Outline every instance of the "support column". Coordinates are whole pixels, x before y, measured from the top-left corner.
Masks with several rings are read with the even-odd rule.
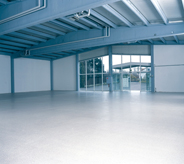
[[[109,87],[109,91],[112,92],[113,90],[113,83],[112,70],[112,46],[108,46],[109,58],[109,76],[112,80],[111,79],[111,83]]]
[[[155,92],[155,74],[154,61],[154,45],[151,45],[151,92]]]
[[[53,60],[51,58],[50,63],[50,79],[51,91],[53,91]]]
[[[80,82],[79,84],[79,56],[80,55],[76,54],[76,91],[80,91],[80,87],[79,86]]]
[[[11,93],[14,93],[15,92],[15,88],[13,87],[15,87],[14,82],[14,58],[15,57],[11,56],[10,67],[11,65]]]

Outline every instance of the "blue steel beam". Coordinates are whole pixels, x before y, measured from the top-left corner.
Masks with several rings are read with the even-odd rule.
[[[9,41],[4,40],[0,40],[0,45],[1,43],[4,44],[20,47],[24,47],[27,48],[31,46],[29,45],[23,44]]]
[[[14,50],[6,49],[4,48],[0,48],[0,51],[13,53],[17,51]]]
[[[82,24],[75,21],[70,20],[69,18],[63,17],[64,18],[59,18],[62,20],[66,22],[76,26],[82,29],[86,30],[90,30],[91,29],[86,26]]]
[[[160,40],[164,43],[166,43],[165,39],[161,37]]]
[[[91,10],[91,14],[105,23],[110,26],[114,28],[118,27],[117,26],[117,25],[112,22],[111,21],[100,14],[93,10]]]
[[[53,60],[50,60],[50,86],[51,84],[50,90],[53,91]]]
[[[34,56],[47,58],[54,59],[56,59],[56,57],[44,55],[38,54],[40,55],[34,55]]]
[[[128,8],[129,7],[137,16],[138,18],[139,16],[140,21],[141,19],[143,23],[144,21],[144,24],[148,26],[149,24],[148,20],[144,17],[142,13],[138,10],[130,0],[122,0],[123,3],[124,1],[125,6],[126,4]]]
[[[90,25],[96,28],[101,29],[102,29],[102,27],[95,23],[85,18],[81,18],[78,20],[82,20],[81,21]]]
[[[82,0],[78,1],[70,0],[47,0],[47,6],[48,7],[43,10],[38,11],[20,18],[0,25],[0,30],[1,28],[0,35],[1,35],[9,33],[16,31],[39,24],[46,22],[73,14],[78,12],[97,7],[101,6],[105,4],[109,4],[117,1],[119,0]],[[10,10],[10,7],[14,9],[16,5],[14,4],[9,4],[11,5],[3,6],[4,8],[3,12],[4,11],[5,11],[11,15],[13,15],[14,10]],[[33,2],[29,1],[22,1],[18,3],[22,6],[22,7],[20,12],[25,11],[24,6],[28,6]],[[0,11],[0,15],[5,15],[5,13],[1,12],[1,9]]]
[[[80,55],[76,54],[76,91],[80,91],[80,88],[79,83],[80,85],[79,78],[79,56]]]
[[[52,20],[54,21],[50,21],[55,24],[63,27],[68,30],[74,31],[78,31],[78,29],[74,27],[71,26],[59,21],[56,20]]]
[[[179,43],[178,37],[175,35],[173,36],[177,44],[178,43]]]
[[[110,35],[104,36],[102,36],[103,30],[91,29],[93,30],[85,31],[81,31],[73,32],[69,33],[64,36],[60,36],[55,39],[50,40],[45,43],[42,43],[38,46],[34,46],[31,50],[31,54],[39,54],[66,51],[74,49],[77,49],[93,47],[102,46],[121,43],[130,42],[134,42],[138,40],[145,40],[164,37],[178,35],[180,35],[184,33],[184,23],[180,23],[182,24],[171,24],[166,26],[164,25],[152,26],[146,27],[146,26],[130,28],[123,27],[119,27],[115,29],[111,29],[110,31]],[[174,35],[173,33],[174,30]]]
[[[155,92],[155,79],[154,81],[155,77],[155,74],[154,69],[155,71],[154,64],[154,45],[151,45],[151,92]]]
[[[38,43],[37,42],[29,41],[24,39],[16,38],[11,36],[7,36],[3,35],[4,36],[0,36],[0,39],[5,39],[6,40],[18,42],[32,45],[38,45]]]
[[[148,39],[149,42],[153,44],[153,41],[150,39]]]
[[[36,35],[45,37],[49,38],[53,38],[54,40],[55,36],[48,34],[47,34],[43,32],[38,31],[26,28],[27,29],[24,29],[22,30],[31,34],[36,34]]]
[[[53,28],[42,25],[37,25],[34,27],[37,27],[51,32],[54,33],[61,35],[65,35],[65,33],[58,30],[54,29]]]
[[[4,52],[0,51],[0,55],[6,55],[11,56],[13,53]]]
[[[50,54],[45,54],[47,55],[57,57],[61,57],[63,56],[58,54],[52,53],[48,53]]]
[[[167,23],[169,22],[163,10],[157,0],[151,0],[152,3],[156,9],[163,20],[165,24],[169,24]]]
[[[111,7],[112,6],[107,5],[103,5],[102,7],[112,14],[117,18],[124,23],[129,27],[132,27],[133,26],[132,23],[131,23],[124,17]]]
[[[16,37],[20,37],[24,39],[29,39],[42,42],[46,42],[48,40],[40,38],[33,36],[31,36],[29,35],[16,32],[12,32],[14,33],[9,33],[12,35]]]
[[[41,57],[33,56],[25,56],[23,57],[15,57],[18,58],[26,58],[31,59],[44,60],[50,61],[52,59],[48,58]]]
[[[25,49],[23,48],[21,48],[12,46],[4,45],[0,44],[0,48],[5,48],[13,50],[20,50],[20,51]]]

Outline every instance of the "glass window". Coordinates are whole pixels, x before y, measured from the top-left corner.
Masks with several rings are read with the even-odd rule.
[[[80,75],[80,90],[86,90],[86,76],[84,75]]]
[[[83,62],[80,62],[80,74],[85,74],[86,70],[85,63],[85,61],[81,61]]]
[[[103,91],[108,91],[109,89],[109,87],[107,83],[106,84],[107,77],[110,75],[106,74],[103,74]]]
[[[151,73],[141,73],[141,90],[144,91],[151,91]]]
[[[151,67],[141,67],[141,72],[150,72],[151,71]]]
[[[115,73],[117,74],[113,74],[113,90],[118,91],[116,90],[120,90],[120,78],[121,74]]]
[[[141,56],[141,63],[151,63],[151,56]]]
[[[140,66],[133,66],[132,64],[131,70],[132,68],[132,72],[140,72]]]
[[[95,77],[95,90],[98,91],[102,91],[102,74],[96,74]]]
[[[93,59],[91,59],[87,61],[87,73],[93,73]]]
[[[112,65],[116,65],[121,64],[121,55],[112,55]]]
[[[96,58],[94,59],[95,63],[95,73],[102,73],[102,58]]]
[[[126,73],[130,73],[130,68],[126,68],[121,70],[123,71],[121,72]]]
[[[123,55],[122,58],[122,63],[130,63],[130,55]]]
[[[132,55],[131,58],[131,62],[140,62],[140,56],[136,55]]]
[[[91,91],[94,90],[93,79],[93,75],[87,75],[87,90]]]
[[[104,56],[103,59],[103,73],[109,73],[109,56]]]

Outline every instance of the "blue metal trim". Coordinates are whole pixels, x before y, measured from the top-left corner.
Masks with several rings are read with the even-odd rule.
[[[11,58],[10,62],[11,70],[11,93],[14,93],[15,91],[14,78],[14,59],[12,55]]]
[[[166,43],[165,39],[161,37],[160,40],[164,43]]]
[[[155,73],[154,60],[154,45],[151,45],[151,92],[155,92]]]
[[[178,37],[175,35],[173,36],[177,44],[178,43],[179,43]]]
[[[50,60],[50,79],[51,91],[53,91],[53,60]]]
[[[15,46],[2,45],[0,43],[0,48],[6,48],[12,50],[24,50],[24,48],[14,47]]]
[[[13,53],[17,51],[16,50],[12,50],[1,48],[0,47],[0,51]]]
[[[0,50],[0,55],[6,55],[10,56],[14,54],[6,52],[1,52]]]

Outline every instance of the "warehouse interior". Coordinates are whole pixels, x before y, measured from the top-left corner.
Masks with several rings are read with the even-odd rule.
[[[0,0],[0,164],[20,164],[24,163],[31,164],[58,164],[62,163],[69,164],[92,164],[96,163],[103,164],[136,164],[179,164],[184,163],[184,82],[184,0],[78,0]]]

